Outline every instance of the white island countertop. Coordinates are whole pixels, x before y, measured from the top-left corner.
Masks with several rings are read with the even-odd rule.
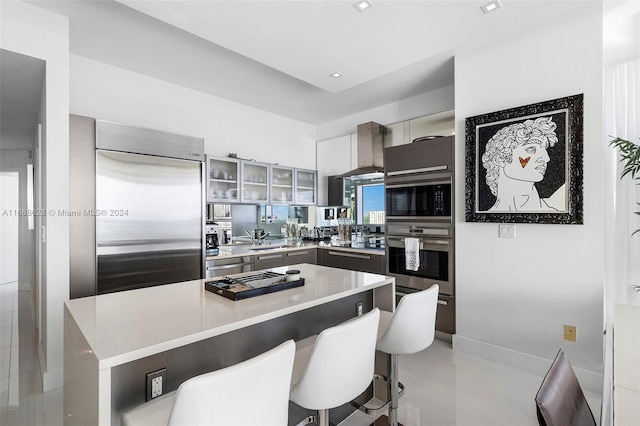
[[[232,301],[204,289],[204,282],[212,280],[197,280],[70,300],[65,302],[66,308],[93,352],[98,364],[98,369],[109,368],[265,321],[387,285],[395,286],[392,277],[307,264],[299,264],[294,266],[275,268],[271,270],[282,273],[289,269],[299,269],[305,281],[304,286],[237,301]]]

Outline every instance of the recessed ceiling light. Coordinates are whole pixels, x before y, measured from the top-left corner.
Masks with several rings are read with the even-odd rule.
[[[372,0],[363,0],[355,3],[352,5],[360,12],[362,12],[374,6],[374,4]]]
[[[335,78],[339,78],[343,75],[339,72],[335,72],[330,75]]]
[[[485,14],[496,10],[497,9],[502,7],[501,3],[499,0],[495,0],[480,7]]]

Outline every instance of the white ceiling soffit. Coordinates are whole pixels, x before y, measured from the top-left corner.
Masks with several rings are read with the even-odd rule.
[[[183,1],[116,0],[130,7],[329,92],[338,93],[462,46],[473,40],[485,39],[501,35],[507,37],[527,26],[545,21],[570,5],[554,4],[566,2],[506,2],[505,7],[488,15],[483,14],[480,7],[489,1],[417,1],[379,0],[362,14],[353,7],[353,0],[329,1]],[[330,75],[339,71],[343,77],[335,78]]]
[[[320,124],[451,85],[454,81],[453,55],[463,49],[504,39],[570,15],[595,2],[577,0],[553,1],[503,0],[503,7],[485,15],[479,8],[488,1],[436,0],[376,0],[374,7],[362,13],[357,11],[350,0],[327,1],[323,0],[248,1],[198,0],[193,1],[149,0],[115,2],[111,0],[40,1],[32,0],[33,4],[70,17],[70,52],[76,54],[308,123]],[[329,75],[337,71],[344,75],[338,80]]]
[[[480,9],[470,4],[463,8],[454,1],[443,2],[395,1],[377,1],[376,6],[363,13],[358,12],[349,1],[153,1],[117,0],[125,5],[287,74],[331,93],[337,93],[414,64],[459,44],[482,26],[483,17]],[[477,21],[477,25],[452,25],[452,15],[461,23]],[[341,73],[343,77],[335,78],[330,75],[335,72]]]

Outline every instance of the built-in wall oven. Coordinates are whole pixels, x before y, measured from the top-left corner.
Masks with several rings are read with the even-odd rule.
[[[454,239],[438,236],[442,232],[447,232],[446,227],[432,226],[428,224],[400,223],[387,225],[386,245],[387,249],[388,273],[396,278],[396,286],[407,287],[419,290],[427,289],[433,284],[438,284],[440,288],[440,293],[453,295],[453,251]],[[406,238],[416,239],[418,250],[416,255],[419,260],[417,268],[407,267]],[[436,235],[430,235],[430,231],[435,231]]]
[[[455,254],[453,192],[454,161],[452,136],[425,142],[402,145],[385,149],[385,202],[387,274],[396,278],[396,291],[398,296],[426,289],[435,284],[439,285],[439,296],[436,329],[449,334],[455,333]]]

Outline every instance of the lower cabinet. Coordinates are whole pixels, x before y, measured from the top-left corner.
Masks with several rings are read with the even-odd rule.
[[[277,267],[284,266],[284,253],[266,253],[264,254],[255,255],[254,260],[254,264],[255,270],[259,270]]]
[[[319,252],[319,264],[323,266],[337,267],[339,268],[378,274],[385,274],[386,268],[385,256],[381,255],[369,254],[328,249],[321,249]]]
[[[284,252],[284,266],[286,266],[301,263],[317,264],[317,249],[313,248],[315,249],[296,250]]]
[[[454,297],[440,294],[438,298],[438,302],[436,316],[436,323],[435,327],[437,331],[449,334],[455,334],[455,308]]]

